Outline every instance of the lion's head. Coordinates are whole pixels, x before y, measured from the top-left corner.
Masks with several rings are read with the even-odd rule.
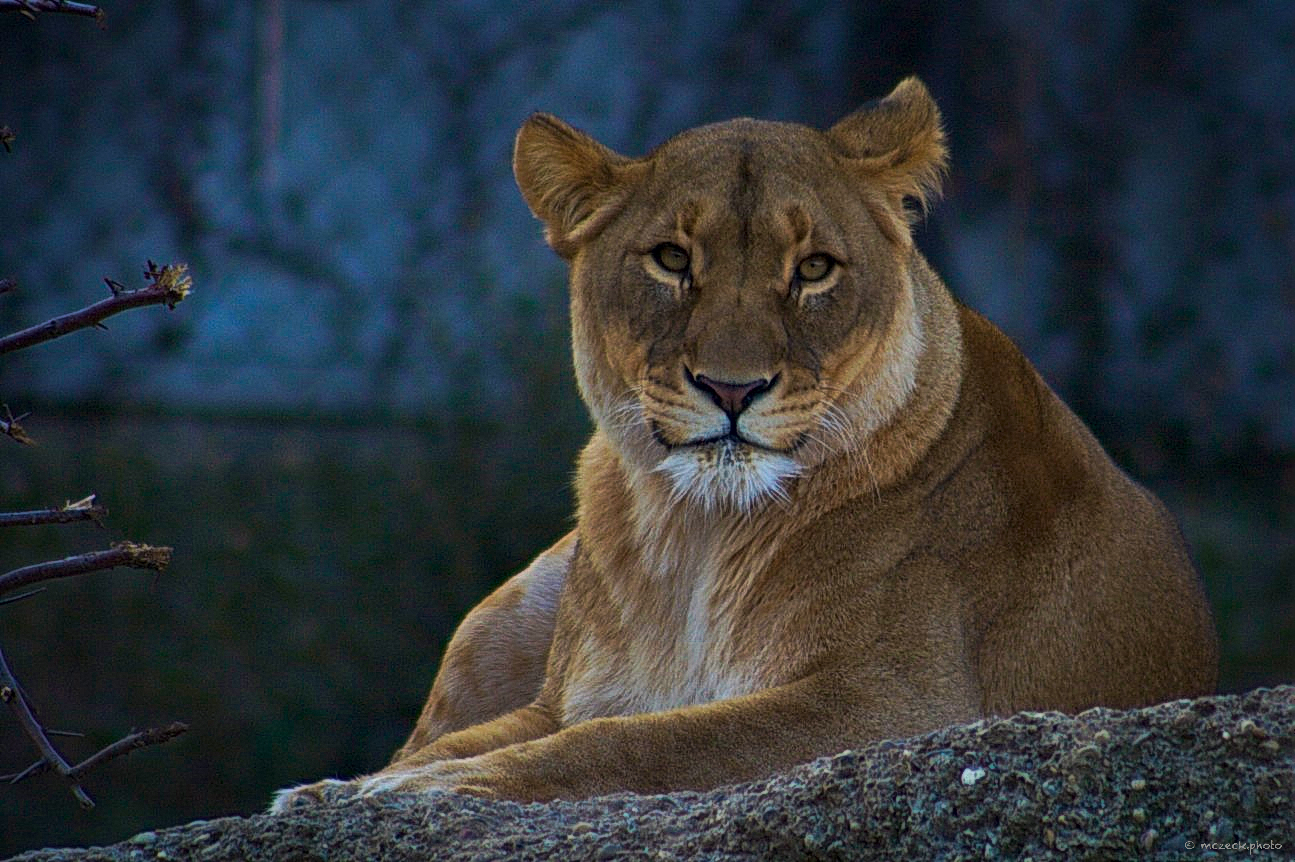
[[[517,134],[514,167],[519,186],[555,250],[571,263],[573,340],[578,381],[596,422],[634,469],[668,476],[676,495],[710,508],[742,509],[786,494],[789,482],[833,456],[856,456],[869,435],[887,422],[912,394],[923,335],[915,301],[908,202],[923,206],[936,191],[947,156],[938,111],[922,83],[908,78],[887,97],[822,131],[794,124],[739,119],[685,131],[641,159],[626,159],[549,115],[533,115]]]

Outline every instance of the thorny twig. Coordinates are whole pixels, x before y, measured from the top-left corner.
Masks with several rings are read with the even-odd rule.
[[[91,494],[83,499],[75,502],[70,502],[59,508],[18,512],[0,513],[0,527],[11,526],[29,526],[67,523],[90,520],[102,527],[102,520],[107,514],[107,508],[94,502],[95,495]]]
[[[45,588],[41,587],[21,594],[0,599],[0,606],[18,602],[24,600],[45,591]]]
[[[68,334],[73,331],[93,326],[102,327],[102,321],[108,317],[129,309],[149,305],[163,304],[172,309],[191,292],[192,282],[185,263],[159,266],[149,260],[144,275],[152,282],[145,287],[132,291],[124,290],[118,283],[106,278],[112,296],[84,308],[0,338],[0,354],[21,349]]]
[[[19,424],[21,419],[26,418],[27,413],[15,418],[7,404],[2,406],[6,417],[0,417],[0,433],[11,438],[17,442],[26,445],[34,445],[35,441],[27,435],[23,427]]]
[[[113,545],[111,549],[84,553],[59,560],[35,564],[19,568],[0,576],[0,595],[39,582],[118,567],[125,567],[163,571],[171,560],[172,548],[125,542],[120,542]]]
[[[149,728],[142,731],[133,732],[109,745],[82,761],[70,767],[66,777],[76,781],[96,766],[144,747],[165,743],[189,730],[189,726],[182,722],[173,722],[165,727],[159,728]],[[49,762],[42,758],[20,772],[0,776],[0,782],[17,783],[28,778],[42,774],[51,768]],[[83,734],[60,734],[62,735],[83,736]],[[55,735],[54,731],[47,731],[47,735]]]
[[[61,774],[65,776],[69,775],[72,768],[53,746],[39,722],[35,717],[8,665],[2,651],[0,651],[0,701],[4,702],[12,709],[21,725],[40,753],[43,761],[48,763]],[[90,808],[94,805],[93,801],[74,779],[72,791],[83,807]]]
[[[88,809],[94,807],[94,802],[80,784],[81,777],[95,766],[143,747],[164,743],[188,730],[188,726],[178,721],[164,728],[156,728],[130,734],[104,748],[74,766],[68,763],[49,740],[49,735],[37,719],[10,668],[2,651],[0,651],[0,700],[8,705],[41,755],[41,759],[23,771],[3,778],[14,783],[52,769],[69,781],[74,795],[83,807]]]
[[[30,20],[35,20],[38,13],[61,13],[95,18],[101,28],[105,27],[105,14],[102,8],[91,4],[66,0],[0,0],[0,12],[18,12]]]
[[[37,718],[23,690],[0,651],[0,701],[10,706],[41,758],[22,772],[0,777],[11,784],[52,769],[65,778],[82,807],[92,808],[95,804],[81,785],[81,776],[98,765],[146,746],[164,743],[189,730],[182,722],[129,734],[72,767],[49,740],[62,732],[47,730]],[[112,279],[105,279],[112,297],[0,339],[0,354],[21,349],[91,326],[103,328],[103,319],[131,308],[164,303],[171,310],[193,289],[186,264],[158,266],[150,260],[144,273],[149,285],[131,292]],[[122,566],[162,571],[168,566],[173,549],[121,541],[107,551],[98,551],[16,569],[0,576],[0,596],[38,582]],[[75,502],[67,502],[62,508],[0,514],[0,526],[48,524],[92,520],[101,526],[107,508],[95,503],[93,494]],[[42,12],[92,16],[102,30],[105,26],[105,14],[99,6],[68,0],[0,0],[0,12],[16,12],[33,21]],[[14,417],[6,404],[0,422],[0,432],[21,443],[33,443],[18,421],[26,416]],[[7,125],[0,127],[0,146],[9,153],[16,135]],[[42,591],[44,587],[0,599],[0,605],[22,600]],[[16,280],[0,277],[0,295],[18,289]]]
[[[10,707],[41,757],[37,763],[23,771],[5,778],[13,783],[52,768],[71,783],[73,793],[84,808],[93,807],[94,802],[80,785],[80,777],[94,766],[142,747],[162,743],[187,730],[187,726],[177,722],[166,728],[148,730],[131,734],[103,749],[75,766],[69,764],[49,740],[50,733],[41,725],[0,650],[0,700]],[[0,595],[43,581],[121,566],[161,571],[169,564],[172,548],[121,542],[106,550],[82,554],[59,560],[19,568],[0,576]],[[62,513],[75,513],[78,519],[83,517],[94,518],[102,514],[102,507],[95,506],[92,495],[60,510],[32,513],[16,513],[20,516],[37,515],[39,523],[49,523],[38,518],[56,516]]]

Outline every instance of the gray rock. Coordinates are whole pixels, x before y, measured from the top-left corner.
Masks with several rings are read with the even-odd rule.
[[[1079,714],[1027,713],[949,728],[911,739],[888,741],[814,762],[773,778],[709,792],[649,796],[619,795],[577,802],[525,805],[449,795],[427,798],[396,796],[275,816],[232,817],[156,831],[154,840],[83,850],[43,850],[15,857],[15,862],[179,859],[224,860],[357,860],[854,859],[1185,859],[1210,858],[1287,859],[1295,849],[1295,685],[1126,711],[1095,709]]]

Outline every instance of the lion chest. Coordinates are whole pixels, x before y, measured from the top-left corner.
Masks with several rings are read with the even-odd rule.
[[[759,655],[752,652],[741,635],[738,610],[716,601],[719,577],[715,567],[698,560],[698,567],[649,582],[649,588],[635,595],[614,595],[599,606],[599,620],[588,620],[576,640],[566,676],[562,709],[564,723],[570,724],[599,717],[655,712],[742,696],[767,685]]]

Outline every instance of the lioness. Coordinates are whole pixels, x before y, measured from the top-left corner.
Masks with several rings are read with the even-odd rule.
[[[741,119],[686,131],[639,160],[622,157],[549,115],[533,115],[517,135],[514,164],[518,185],[555,251],[569,262],[574,356],[578,386],[598,426],[577,467],[578,527],[471,612],[453,638],[417,728],[387,768],[354,782],[327,781],[280,792],[273,808],[386,792],[455,791],[524,801],[703,788],[760,777],[825,754],[981,717],[1024,710],[1132,707],[1213,690],[1217,644],[1207,604],[1177,529],[1158,500],[1123,474],[999,329],[955,301],[912,244],[910,203],[922,208],[936,193],[947,158],[939,113],[923,84],[910,77],[886,97],[823,132],[798,125]]]

